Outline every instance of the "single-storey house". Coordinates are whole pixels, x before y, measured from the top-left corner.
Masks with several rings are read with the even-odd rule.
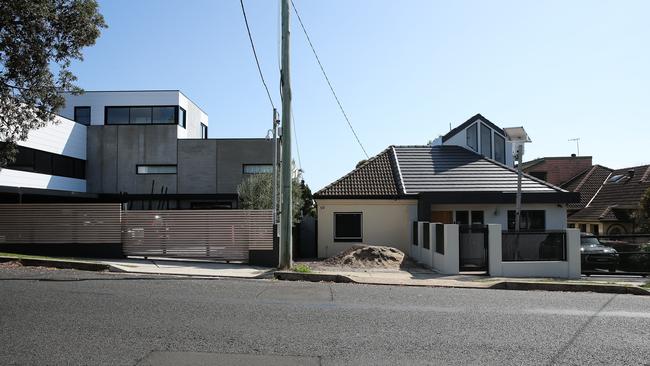
[[[349,173],[314,194],[318,209],[318,257],[329,257],[358,243],[393,246],[408,253],[412,240],[414,220],[447,224],[474,225],[500,224],[504,231],[513,230],[515,223],[515,199],[517,188],[517,171],[509,165],[511,152],[506,150],[507,143],[499,140],[503,135],[499,128],[484,121],[484,117],[477,115],[452,131],[463,138],[448,137],[436,145],[406,146],[390,146]],[[579,195],[565,190],[525,174],[522,181],[522,204],[521,231],[536,231],[565,230],[567,226],[567,204],[579,201]],[[495,157],[495,141],[499,150],[505,150],[497,154],[500,161],[480,154],[481,149]],[[483,141],[483,147],[473,144],[476,140]],[[475,146],[463,146],[466,141]]]

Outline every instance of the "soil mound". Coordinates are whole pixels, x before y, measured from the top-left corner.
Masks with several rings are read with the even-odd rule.
[[[396,248],[384,246],[371,246],[365,245],[363,246],[356,246],[348,249],[336,255],[325,260],[324,264],[332,266],[347,266],[359,268],[400,268],[405,258],[405,254]]]

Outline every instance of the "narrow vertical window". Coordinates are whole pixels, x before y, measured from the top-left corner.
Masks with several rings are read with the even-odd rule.
[[[91,115],[91,107],[85,106],[77,106],[79,107],[74,107],[74,121],[81,124],[88,126],[90,125]]]
[[[481,137],[481,154],[488,158],[492,158],[492,143],[491,138],[492,134],[492,130],[484,124],[481,124],[481,129],[480,133]]]
[[[505,139],[506,138],[496,133],[494,135],[494,160],[495,160],[503,164],[507,163],[506,162]]]
[[[476,151],[478,151],[478,123],[476,123],[466,129],[466,138],[467,146]]]
[[[181,107],[177,107],[179,108],[178,121],[178,125],[184,128],[186,127],[186,110]]]

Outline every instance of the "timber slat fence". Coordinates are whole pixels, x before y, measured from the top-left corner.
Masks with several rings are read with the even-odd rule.
[[[0,244],[80,244],[97,245],[121,242],[124,255],[133,256],[192,258],[204,258],[240,261],[248,261],[250,250],[273,250],[274,235],[273,228],[273,214],[271,210],[174,210],[122,211],[119,203],[85,204],[0,204]]]

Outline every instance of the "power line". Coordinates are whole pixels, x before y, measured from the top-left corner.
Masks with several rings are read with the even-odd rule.
[[[305,35],[311,49],[314,55],[328,85],[343,115],[356,140],[363,151],[366,157],[369,158],[369,156],[361,142],[348,117],[328,77],[313,45],[307,31],[295,5],[293,0],[291,0],[291,4],[293,8],[302,29]]]
[[[251,46],[257,67],[260,77],[267,94],[269,100],[271,105],[275,110],[275,107],[270,93],[262,72],[256,50],[251,33],[243,0],[240,0],[241,8],[246,27]]]

